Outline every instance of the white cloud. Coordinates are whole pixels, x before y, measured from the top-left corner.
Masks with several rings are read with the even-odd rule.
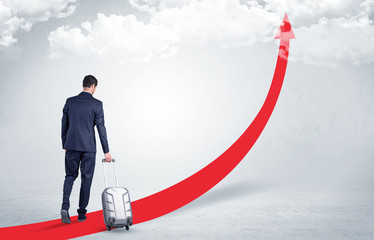
[[[146,61],[158,56],[163,57],[173,55],[180,44],[202,44],[217,43],[222,47],[245,45],[272,40],[284,14],[287,13],[293,27],[296,37],[292,44],[290,57],[294,60],[299,60],[309,64],[317,64],[332,65],[338,62],[347,61],[356,64],[366,62],[373,62],[372,40],[374,36],[372,19],[374,14],[374,0],[322,0],[318,1],[304,0],[187,0],[180,1],[169,0],[130,0],[130,4],[134,7],[150,14],[150,21],[146,25],[131,15],[125,16],[112,15],[108,17],[102,14],[92,23],[86,22],[79,28],[61,27],[50,33],[51,56],[58,57],[70,52],[82,55],[95,55],[115,59],[122,62]]]
[[[69,51],[82,55],[98,55],[124,62],[148,61],[155,56],[167,57],[176,52],[178,44],[186,43],[193,44],[205,44],[217,41],[222,47],[251,44],[257,41],[265,41],[273,38],[274,32],[280,23],[282,17],[271,13],[259,6],[250,7],[241,4],[237,1],[223,0],[211,0],[199,1],[193,0],[181,7],[167,7],[162,10],[152,12],[152,18],[148,24],[139,21],[132,15],[124,16],[112,15],[108,17],[102,14],[98,14],[98,18],[92,23],[85,22],[80,28],[61,27],[50,33],[49,39],[51,46],[51,57],[58,57]]]
[[[356,64],[371,62],[374,62],[374,25],[370,24],[370,20],[366,17],[360,18],[349,18],[351,19],[339,18],[329,19],[325,18],[321,18],[317,24],[314,24],[309,27],[302,27],[296,30],[297,40],[292,43],[292,55],[296,60],[300,60],[308,64],[325,65],[335,66],[337,62],[349,62]]]
[[[139,10],[148,12],[153,13],[157,11],[164,10],[168,8],[170,8],[181,7],[189,4],[191,0],[129,0],[130,5],[135,8]]]
[[[15,34],[20,31],[29,31],[35,22],[46,21],[52,17],[61,18],[71,15],[75,10],[75,6],[71,5],[77,0],[51,0],[47,1],[37,0],[0,0],[0,49],[2,49],[13,46],[17,41]]]
[[[221,46],[244,45],[249,45],[259,41],[266,41],[273,38],[275,29],[280,25],[283,15],[279,16],[270,12],[258,5],[247,6],[242,4],[238,1],[222,0],[199,1],[193,0],[189,4],[179,8],[169,8],[154,13],[150,23],[165,26],[174,32],[185,42],[201,44],[205,44],[213,42],[218,42]]]
[[[115,15],[106,16],[103,14],[98,14],[96,20],[92,23],[88,22],[84,22],[80,28],[60,27],[50,33],[49,39],[51,46],[51,57],[60,57],[67,51],[71,51],[81,55],[96,55],[105,58],[114,59],[120,62],[135,62],[148,61],[154,56],[166,57],[174,53],[176,49],[175,45],[179,40],[178,36],[162,25],[149,24],[147,25],[142,22],[138,21],[134,15],[121,16]]]
[[[330,19],[340,17],[350,17],[358,14],[362,11],[361,6],[362,0],[320,0],[316,1],[312,0],[263,0],[266,2],[266,6],[265,6],[268,11],[275,12],[281,15],[285,13],[292,17],[292,23],[296,26],[308,26],[317,22],[321,17]]]

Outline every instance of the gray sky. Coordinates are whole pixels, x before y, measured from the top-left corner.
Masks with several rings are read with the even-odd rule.
[[[272,39],[286,11],[297,39],[291,41],[289,63],[283,88],[275,110],[266,128],[253,148],[233,173],[235,179],[249,181],[255,178],[271,180],[313,180],[352,181],[373,180],[373,150],[372,145],[374,133],[373,70],[374,53],[373,0],[324,1],[298,1],[294,0],[236,1],[225,0],[215,1],[92,1],[56,0],[44,2],[32,1],[1,1],[0,5],[0,130],[1,188],[11,183],[21,186],[40,185],[47,180],[49,187],[61,187],[64,174],[60,135],[61,113],[66,98],[80,93],[83,76],[91,73],[99,79],[99,88],[94,96],[103,101],[110,147],[113,157],[118,159],[120,178],[132,191],[136,199],[169,186],[187,177],[211,162],[229,147],[251,123],[265,99],[274,71],[279,41]],[[102,177],[98,161],[96,178]],[[102,188],[101,179],[96,179],[96,188]],[[97,158],[101,159],[102,153],[98,151]]]

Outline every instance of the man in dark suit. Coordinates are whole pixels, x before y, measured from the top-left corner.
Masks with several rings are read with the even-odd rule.
[[[65,179],[63,189],[63,200],[61,212],[61,221],[64,223],[71,223],[68,211],[70,206],[69,198],[71,193],[73,184],[78,175],[79,167],[81,174],[81,184],[79,200],[78,221],[86,221],[86,208],[88,204],[90,195],[90,190],[95,166],[96,144],[94,126],[96,125],[99,135],[106,162],[111,162],[112,158],[109,152],[106,130],[104,123],[103,103],[92,96],[95,92],[98,83],[96,78],[92,75],[84,76],[83,85],[83,91],[78,95],[67,99],[63,109],[62,126],[61,133],[63,149],[65,150]]]

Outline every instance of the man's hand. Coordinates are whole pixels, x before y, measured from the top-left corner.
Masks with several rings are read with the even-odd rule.
[[[110,163],[112,160],[112,158],[109,152],[104,154],[105,156],[105,161]]]
[[[65,153],[67,150],[68,149],[64,149]]]

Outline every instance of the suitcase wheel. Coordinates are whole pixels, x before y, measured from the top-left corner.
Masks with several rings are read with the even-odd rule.
[[[108,224],[106,227],[108,231],[111,231],[111,228]]]
[[[130,229],[128,225],[125,226],[127,227],[125,227],[128,232],[129,230]]]

